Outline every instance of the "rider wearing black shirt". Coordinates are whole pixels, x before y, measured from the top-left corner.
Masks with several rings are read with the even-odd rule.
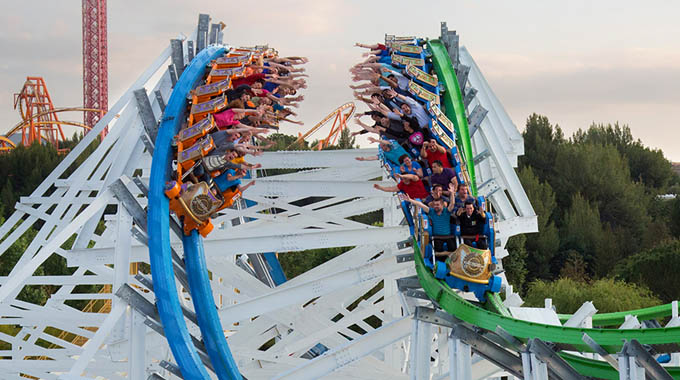
[[[469,199],[465,201],[465,206],[458,209],[456,213],[457,222],[460,226],[464,244],[472,246],[472,242],[477,242],[477,248],[482,249],[487,249],[488,247],[485,236],[482,235],[485,222],[486,222],[486,213],[481,209],[475,209],[474,200]]]

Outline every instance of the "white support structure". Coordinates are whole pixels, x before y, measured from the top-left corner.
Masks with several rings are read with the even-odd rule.
[[[542,362],[535,354],[528,352],[522,352],[521,354],[524,376],[524,380],[548,380],[548,371],[546,363]]]
[[[326,354],[303,365],[274,378],[276,380],[296,380],[317,379],[347,365],[369,354],[378,349],[391,344],[410,335],[409,325],[413,322],[408,317],[404,317],[384,326],[377,330]]]
[[[523,138],[482,74],[479,68],[466,48],[461,46],[458,54],[461,64],[470,67],[467,87],[476,89],[476,94],[468,106],[469,111],[479,106],[488,111],[481,122],[477,131],[471,136],[473,155],[483,157],[480,162],[475,161],[475,169],[480,195],[485,195],[493,205],[496,212],[495,220],[496,239],[499,244],[496,249],[496,257],[500,260],[509,254],[505,247],[509,238],[514,235],[538,231],[537,217],[514,169],[517,165],[517,157],[524,153]],[[519,295],[505,292],[511,304],[516,305],[521,302]]]
[[[425,379],[429,379],[430,375],[432,337],[431,328],[431,324],[429,323],[414,319],[412,323],[413,327],[413,333],[411,339],[411,346],[410,377],[411,380]]]
[[[569,327],[592,327],[592,315],[596,314],[597,310],[592,302],[588,301],[583,304],[562,326]]]
[[[619,369],[619,380],[646,380],[645,369],[637,364],[635,356],[623,355],[619,355],[618,359]]]
[[[356,161],[354,157],[376,155],[376,149],[355,150],[272,152],[251,159],[266,169],[296,169],[286,174],[263,176],[243,196],[258,203],[251,207],[226,209],[213,219],[215,229],[204,241],[205,254],[211,274],[211,285],[227,340],[240,371],[250,380],[279,379],[427,379],[431,378],[480,379],[501,372],[488,362],[471,359],[470,347],[449,337],[448,331],[411,318],[410,313],[425,300],[405,300],[395,281],[415,274],[412,262],[397,262],[397,256],[414,252],[399,244],[410,237],[396,196],[373,189],[373,183],[393,184],[378,161]],[[168,345],[152,318],[136,302],[153,306],[156,300],[149,283],[136,277],[131,268],[144,269],[149,262],[145,233],[130,205],[118,198],[112,185],[122,177],[138,209],[148,206],[143,190],[128,180],[132,177],[148,187],[152,149],[132,92],[146,87],[156,121],[162,117],[157,93],[167,102],[173,89],[168,68],[171,49],[167,47],[93,129],[33,193],[20,199],[15,212],[0,228],[0,257],[31,228],[37,232],[9,276],[0,277],[0,314],[8,327],[0,332],[0,379],[21,380],[29,376],[44,379],[146,379],[157,375],[168,380],[177,378],[160,365],[174,362]],[[471,106],[480,105],[489,111],[472,140],[475,155],[488,151],[488,157],[476,164],[481,192],[486,191],[497,212],[496,237],[504,246],[510,236],[536,230],[536,217],[513,170],[523,149],[521,137],[465,49],[461,49],[461,60],[471,68],[468,80],[479,91]],[[329,247],[346,247],[346,252],[274,288],[264,284],[248,270],[249,254],[277,251],[278,255]],[[75,270],[71,275],[35,276],[34,271],[56,254]],[[19,295],[23,288],[36,285],[58,288],[43,305],[27,304]],[[190,334],[200,338],[200,330],[191,320],[195,312],[189,293],[178,279],[177,285]],[[69,175],[66,171],[108,124],[109,132],[93,153]],[[384,225],[380,227],[363,224],[353,217],[382,211]],[[119,289],[133,289],[139,297],[135,302],[115,295]],[[182,241],[172,234],[171,247],[182,257]],[[76,303],[88,306],[83,310],[72,306]]]
[[[449,380],[463,380],[472,378],[472,367],[471,350],[470,346],[466,344],[456,337],[451,336],[449,339],[449,367],[450,365],[449,376]]]

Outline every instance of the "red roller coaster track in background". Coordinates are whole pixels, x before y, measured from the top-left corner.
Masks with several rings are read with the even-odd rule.
[[[84,111],[102,115],[104,111],[88,108],[55,108],[53,104],[45,82],[42,77],[28,77],[19,93],[14,94],[14,108],[18,110],[21,116],[21,121],[9,130],[5,135],[0,137],[0,152],[6,152],[18,145],[28,146],[36,142],[41,144],[50,143],[58,150],[63,151],[59,146],[59,142],[66,139],[61,125],[68,125],[82,128],[84,133],[92,129],[88,125],[77,122],[60,120],[56,113],[75,111]],[[12,141],[12,136],[21,133],[21,139],[16,138]]]

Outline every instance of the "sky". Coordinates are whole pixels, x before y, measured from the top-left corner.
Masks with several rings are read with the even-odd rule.
[[[284,133],[297,133],[311,127],[336,107],[352,99],[348,68],[361,59],[362,49],[352,47],[355,42],[373,43],[384,40],[384,33],[438,38],[441,20],[457,32],[516,125],[523,131],[527,117],[534,112],[546,116],[564,130],[567,136],[594,123],[625,123],[645,145],[663,150],[666,158],[680,162],[680,25],[680,2],[673,0],[630,1],[626,0],[584,0],[556,1],[534,0],[498,1],[388,1],[258,0],[256,8],[245,2],[201,0],[108,0],[109,106],[117,99],[174,38],[180,34],[191,35],[200,13],[210,13],[213,22],[223,21],[227,25],[224,42],[235,45],[269,44],[283,55],[307,55],[308,88],[304,92],[306,98],[298,111],[305,126],[284,125]],[[0,50],[4,52],[0,65],[0,133],[19,122],[19,114],[13,107],[13,94],[20,90],[27,76],[44,76],[56,107],[82,106],[81,0],[0,0]],[[71,114],[67,120],[82,120],[82,114]]]

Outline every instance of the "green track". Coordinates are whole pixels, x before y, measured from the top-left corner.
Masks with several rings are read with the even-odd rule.
[[[628,311],[609,313],[597,314],[592,317],[594,327],[595,326],[616,326],[620,325],[624,322],[627,315],[632,315],[637,317],[641,320],[647,320],[664,318],[672,316],[672,304],[660,305],[642,309],[637,309]],[[557,314],[561,322],[566,322],[572,315],[570,314]]]
[[[622,312],[597,314],[593,318],[593,325],[599,327],[590,329],[547,325],[514,319],[503,305],[498,294],[488,294],[485,310],[461,298],[442,281],[436,279],[430,270],[425,266],[417,242],[414,238],[414,255],[418,277],[423,288],[430,298],[439,304],[446,312],[470,324],[492,331],[499,326],[518,339],[538,338],[542,340],[569,346],[582,352],[593,352],[590,348],[582,342],[582,337],[585,332],[609,353],[619,352],[625,340],[635,339],[643,344],[660,345],[680,342],[680,327],[668,328],[623,330],[600,328],[607,326],[617,326],[624,322],[626,315],[633,315],[642,320],[664,318],[671,315],[672,308],[670,304]],[[477,195],[473,156],[465,109],[460,88],[451,60],[443,43],[438,40],[430,40],[427,44],[438,79],[443,85],[446,92],[441,96],[445,114],[454,124],[456,135],[456,142],[470,177],[470,187],[473,194]],[[592,377],[615,380],[619,378],[618,372],[606,362],[560,352],[561,356],[581,374]],[[680,367],[665,367],[674,378],[680,380]],[[560,321],[565,322],[571,315],[559,314]],[[657,351],[662,352],[667,348],[657,346]]]
[[[438,40],[430,40],[427,44],[428,49],[432,55],[432,61],[439,81],[443,84],[445,91],[441,97],[445,115],[454,123],[457,145],[461,151],[461,156],[465,162],[466,167],[470,178],[470,188],[471,192],[475,197],[477,194],[476,181],[473,157],[467,119],[461,91],[459,85],[451,60],[444,44]]]
[[[443,83],[446,92],[442,95],[442,102],[445,107],[445,114],[454,123],[457,145],[461,148],[467,169],[471,177],[473,193],[476,195],[475,173],[466,113],[459,84],[447,50],[443,43],[439,40],[429,40],[428,49],[432,55],[432,61],[439,80]],[[667,304],[648,308],[614,313],[596,314],[593,318],[593,326],[613,326],[623,324],[626,315],[634,315],[643,320],[647,320],[671,316],[671,304]],[[572,315],[564,314],[558,314],[562,323],[569,319]],[[492,304],[497,301],[490,298],[491,307],[498,306]],[[502,309],[493,309],[503,314]]]
[[[468,323],[494,332],[498,325],[515,337],[522,339],[537,338],[551,342],[569,345],[583,352],[593,352],[590,348],[582,342],[581,337],[585,332],[606,350],[611,353],[619,352],[625,339],[637,339],[640,343],[657,345],[675,343],[680,342],[680,327],[626,330],[597,328],[589,329],[548,325],[516,319],[483,309],[470,303],[462,298],[449,288],[444,282],[437,280],[423,262],[418,245],[414,242],[414,255],[418,277],[423,288],[430,298],[435,301],[447,312]]]
[[[564,359],[575,369],[580,373],[586,376],[603,379],[619,380],[619,374],[617,370],[612,367],[606,362],[582,357],[577,355],[562,352],[558,354]],[[680,380],[680,367],[664,367],[675,380]]]

